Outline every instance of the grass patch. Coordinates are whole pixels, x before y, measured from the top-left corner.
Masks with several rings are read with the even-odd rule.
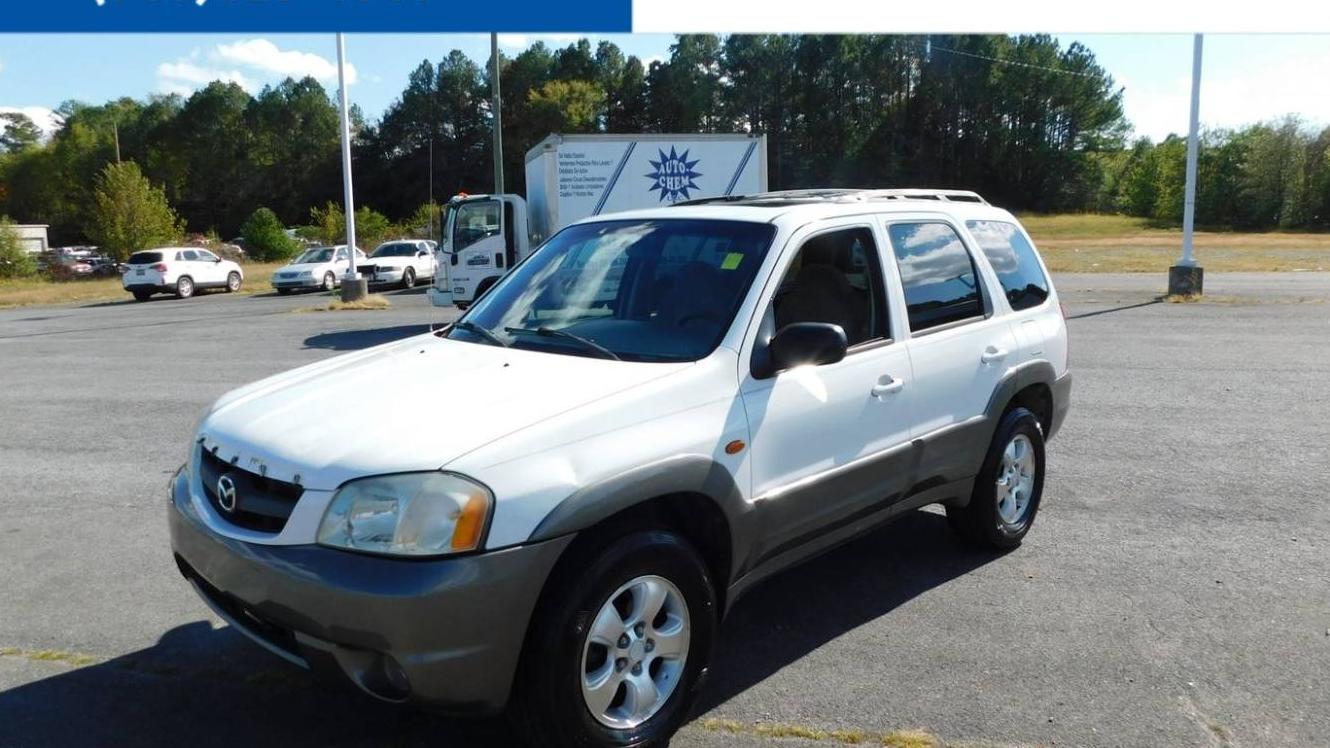
[[[21,658],[34,661],[57,662],[76,667],[81,667],[94,664],[100,661],[100,658],[91,655],[57,650],[24,650],[12,647],[0,648],[0,656]]]
[[[1036,243],[1050,270],[1057,272],[1164,272],[1177,261],[1181,251],[1182,233],[1180,228],[1163,225],[1148,219],[1112,215],[1070,214],[1021,216],[1021,220]],[[1330,233],[1197,231],[1193,238],[1198,261],[1208,272],[1330,271]]]
[[[769,738],[791,738],[848,745],[882,746],[886,748],[944,748],[944,744],[935,736],[923,730],[907,730],[879,733],[860,730],[824,729],[809,726],[774,723],[746,723],[728,719],[708,718],[699,723],[701,729],[713,732]]]
[[[356,311],[385,310],[391,308],[391,303],[386,297],[379,294],[369,294],[361,299],[350,302],[344,302],[338,298],[334,298],[327,304],[323,306],[317,306],[303,307],[292,310],[297,313],[336,311]]]
[[[133,297],[123,288],[120,277],[55,281],[43,276],[20,279],[0,279],[0,309],[36,305],[98,302],[109,301],[132,301]],[[272,273],[284,263],[252,263],[242,265],[244,279],[239,294],[246,295],[271,290],[270,281]],[[222,293],[215,289],[199,293]]]
[[[1200,301],[1204,298],[1202,294],[1196,293],[1190,294],[1169,294],[1162,297],[1162,300],[1167,303],[1176,304],[1195,303]]]

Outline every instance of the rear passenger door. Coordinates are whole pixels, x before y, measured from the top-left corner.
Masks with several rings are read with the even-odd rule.
[[[894,338],[883,269],[886,260],[871,218],[822,225],[793,237],[762,299],[763,316],[747,344],[740,389],[751,428],[750,463],[753,495],[761,507],[763,532],[753,563],[772,561],[780,566],[842,533],[848,532],[899,497],[907,487],[912,396],[909,357],[904,345]],[[749,362],[760,352],[764,341],[784,326],[798,322],[820,322],[840,325],[850,344],[845,358],[839,363],[799,367],[757,379]]]
[[[924,483],[950,482],[970,477],[979,469],[991,427],[983,418],[992,394],[1018,356],[1018,344],[1008,319],[994,299],[982,267],[955,224],[942,217],[911,218],[891,216],[886,220],[886,231],[907,315],[910,356],[915,386],[913,438],[923,441],[917,481]]]

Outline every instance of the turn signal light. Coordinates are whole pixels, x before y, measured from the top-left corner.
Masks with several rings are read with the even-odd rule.
[[[457,519],[451,542],[452,551],[468,551],[479,547],[486,517],[489,510],[489,501],[487,497],[478,494],[472,496],[463,507]]]

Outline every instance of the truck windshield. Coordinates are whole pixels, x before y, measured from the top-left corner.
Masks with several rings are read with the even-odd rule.
[[[452,327],[447,337],[482,344],[501,344],[562,354],[610,358],[607,353],[626,361],[694,361],[711,353],[724,337],[775,235],[771,224],[720,220],[671,219],[667,220],[609,221],[575,225],[557,234],[475,303],[464,319],[467,324]]]

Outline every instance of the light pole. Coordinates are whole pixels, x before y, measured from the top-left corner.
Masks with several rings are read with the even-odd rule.
[[[1197,33],[1194,37],[1191,99],[1190,106],[1190,125],[1186,158],[1186,177],[1184,199],[1183,238],[1182,253],[1176,265],[1169,269],[1169,295],[1192,295],[1201,294],[1203,289],[1203,270],[1195,261],[1193,249],[1196,178],[1199,142],[1199,109],[1203,43],[1203,36]]]
[[[345,55],[344,34],[340,32],[337,35],[337,50],[342,161],[344,192],[344,208],[346,227],[346,238],[348,269],[342,280],[341,297],[343,301],[353,301],[364,297],[367,293],[367,282],[359,276],[356,266],[356,248],[353,190],[352,185],[352,167],[349,114],[349,100],[345,72]]]
[[[494,194],[501,194],[504,190],[503,155],[502,144],[499,48],[497,40],[497,33],[491,33],[491,60],[492,64],[491,77],[493,128]]]

